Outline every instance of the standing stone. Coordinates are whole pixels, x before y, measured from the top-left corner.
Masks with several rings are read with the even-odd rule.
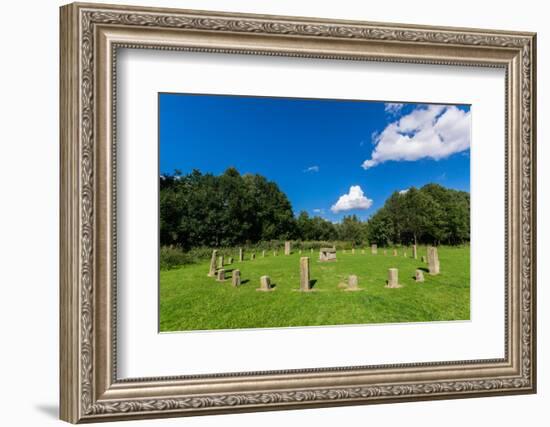
[[[355,248],[352,248],[352,253],[354,256],[355,252]]]
[[[225,281],[225,269],[222,268],[217,271],[217,281]]]
[[[273,256],[277,256],[277,251],[273,251]]]
[[[365,254],[365,249],[362,249],[361,252],[361,254]]]
[[[397,250],[395,249],[393,249],[393,256],[397,256]]]
[[[422,270],[418,269],[417,269],[415,274],[415,278],[416,282],[424,282],[424,275]]]
[[[302,254],[302,250],[300,248],[299,252],[300,256]]]
[[[291,242],[289,241],[285,241],[284,254],[286,255],[290,255],[291,253]]]
[[[232,271],[232,285],[233,287],[237,287],[241,285],[241,281],[240,270],[236,269]]]
[[[229,265],[233,263],[233,258],[231,257],[229,257],[227,263],[228,265],[229,263]]]
[[[306,292],[310,290],[310,278],[309,261],[309,257],[301,257],[300,260],[300,291],[306,291]]]
[[[416,259],[418,258],[417,253],[417,246],[415,243],[413,246],[413,258]]]
[[[348,285],[347,290],[350,291],[356,291],[361,290],[358,286],[358,277],[355,275],[350,275],[348,279]]]
[[[239,248],[239,262],[242,262],[243,260],[244,253],[243,248]]]
[[[255,252],[251,253],[251,258],[249,259],[254,260],[255,260],[255,253],[253,253]]]
[[[386,256],[387,255],[387,251],[385,248],[383,251],[383,255]]]
[[[421,262],[426,263],[426,256],[422,256],[421,258]]]
[[[343,253],[346,254],[346,250],[344,249],[343,248]]]
[[[265,291],[263,292],[272,291],[270,278],[269,276],[261,276],[260,281],[260,288],[257,288],[257,291]]]
[[[218,268],[223,268],[224,264],[224,256],[222,255],[221,254],[218,258]]]
[[[213,250],[212,253],[209,271],[208,276],[210,277],[214,277],[216,274],[216,270],[217,250]]]
[[[263,250],[262,253],[262,258],[265,258],[265,252],[267,251]]]
[[[372,244],[371,247],[371,253],[373,254],[377,254],[377,244]]]
[[[321,262],[330,261],[336,261],[336,250],[333,248],[321,248],[319,254],[319,259]]]
[[[403,253],[403,256],[406,257],[407,257],[407,253],[406,249]]]
[[[310,248],[310,253],[313,253],[313,248]]]
[[[428,264],[429,274],[434,275],[436,275],[440,273],[440,265],[438,256],[438,252],[436,247],[429,247],[428,250]]]
[[[401,286],[398,282],[398,269],[396,268],[390,268],[388,271],[388,282],[386,286],[388,288],[400,288]]]

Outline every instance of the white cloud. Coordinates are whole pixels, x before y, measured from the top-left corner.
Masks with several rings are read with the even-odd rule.
[[[324,214],[325,212],[325,210],[321,208],[317,208],[313,209],[313,212],[317,214]]]
[[[402,103],[385,103],[384,108],[386,113],[393,115],[395,115],[399,113],[403,107],[405,105]]]
[[[367,198],[359,185],[354,185],[356,186],[351,186],[348,193],[341,196],[335,204],[331,208],[332,213],[337,213],[354,209],[368,209],[372,205],[373,201]]]
[[[471,114],[454,106],[430,105],[417,108],[410,113],[391,123],[379,134],[372,139],[375,146],[370,159],[365,160],[362,165],[365,170],[387,161],[413,161],[423,158],[431,158],[437,160],[446,158],[453,154],[465,151],[470,147],[470,132]]]
[[[401,195],[407,194],[406,193],[410,190],[408,189],[402,189],[404,190],[400,190],[399,193]]]
[[[303,172],[307,173],[310,172],[319,172],[320,169],[318,165],[313,165],[303,170]]]

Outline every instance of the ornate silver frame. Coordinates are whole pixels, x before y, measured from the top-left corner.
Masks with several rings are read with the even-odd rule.
[[[536,34],[526,33],[346,21],[88,4],[73,4],[61,7],[60,133],[61,137],[60,348],[61,419],[74,423],[112,420],[377,403],[536,392],[535,290],[536,272],[535,98]],[[116,162],[114,153],[116,85],[115,67],[117,47],[143,48],[378,61],[502,67],[506,70],[506,182],[506,332],[504,359],[262,372],[185,377],[118,380],[116,372],[116,274],[115,196],[114,173]]]

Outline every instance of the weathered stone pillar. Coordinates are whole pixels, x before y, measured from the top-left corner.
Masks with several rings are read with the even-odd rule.
[[[214,277],[216,274],[216,269],[217,253],[218,251],[217,250],[213,250],[212,253],[209,271],[208,274],[209,277]]]
[[[218,258],[218,268],[223,268],[224,264],[224,256],[222,255],[221,254]]]
[[[361,289],[358,286],[358,277],[355,275],[350,275],[348,279],[348,285],[347,290],[350,291],[357,291]]]
[[[227,265],[228,263],[229,265],[233,263],[233,258],[231,257],[229,257],[227,261]]]
[[[417,253],[417,246],[415,243],[413,246],[413,258],[416,259],[418,258]]]
[[[225,269],[222,268],[217,271],[217,280],[220,281],[225,281]]]
[[[300,260],[300,291],[309,291],[310,289],[310,278],[309,261],[309,257],[301,257]]]
[[[272,290],[271,285],[270,277],[268,276],[261,276],[260,281],[260,288],[257,289],[257,291],[266,291],[264,292],[270,291]]]
[[[397,288],[401,287],[398,282],[398,269],[396,268],[392,268],[388,269],[388,282],[386,286],[388,288]]]
[[[255,253],[253,253],[255,252],[251,253],[251,258],[249,259],[254,260],[255,260]]]
[[[438,256],[438,252],[436,247],[428,247],[428,264],[429,274],[434,275],[436,275],[440,273],[440,265]]]
[[[377,244],[372,244],[371,247],[371,253],[373,254],[377,254]]]
[[[262,258],[265,258],[265,254],[266,252],[264,249],[262,252]]]
[[[421,262],[426,263],[426,256],[422,256],[421,258]]]
[[[291,253],[291,242],[289,241],[285,241],[284,254],[286,255],[290,255]]]
[[[232,285],[233,287],[237,287],[240,286],[241,282],[240,270],[236,269],[232,271]]]
[[[243,248],[239,248],[239,262],[243,262],[244,252]]]
[[[353,249],[351,250],[353,255],[355,254],[355,248],[351,248]]]
[[[383,255],[386,256],[387,255],[387,251],[385,248],[383,251]]]
[[[393,249],[393,256],[397,256],[397,250],[395,249]]]
[[[424,282],[424,275],[422,270],[418,269],[417,269],[415,274],[415,278],[416,282]]]

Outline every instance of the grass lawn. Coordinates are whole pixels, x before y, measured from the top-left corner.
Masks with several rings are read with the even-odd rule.
[[[221,283],[207,276],[209,261],[160,272],[160,328],[161,332],[174,331],[327,325],[458,320],[470,319],[470,255],[469,246],[461,247],[438,247],[442,274],[432,277],[425,271],[425,283],[416,283],[414,279],[415,269],[428,267],[419,260],[426,252],[426,247],[419,247],[417,260],[405,256],[402,249],[397,250],[399,255],[394,257],[390,248],[384,257],[382,248],[373,256],[367,247],[364,255],[359,248],[354,254],[338,252],[336,262],[319,263],[318,252],[300,254],[296,250],[289,256],[267,252],[264,259],[259,252],[253,262],[247,253],[245,261],[225,266],[227,280]],[[315,292],[299,292],[299,260],[300,256],[310,256],[310,269]],[[357,274],[362,291],[348,292],[339,289],[338,284],[346,282],[350,274]],[[399,268],[399,282],[404,287],[395,289],[385,288],[389,268]],[[275,286],[273,292],[257,292],[261,275],[268,275]],[[236,268],[240,270],[243,284],[237,288],[231,287],[231,271]]]

